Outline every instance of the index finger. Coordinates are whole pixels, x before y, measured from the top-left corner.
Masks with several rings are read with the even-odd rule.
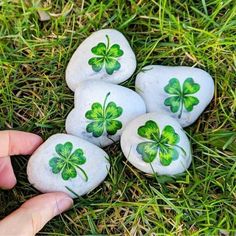
[[[33,152],[43,141],[41,137],[37,135],[30,133],[18,131],[0,131],[0,157],[4,157],[14,155],[29,155],[33,153]]]

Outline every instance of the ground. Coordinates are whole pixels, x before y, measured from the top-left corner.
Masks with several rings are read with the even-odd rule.
[[[211,74],[215,82],[215,96],[205,111],[193,125],[186,129],[193,146],[193,163],[187,172],[174,178],[146,176],[128,163],[122,154],[118,143],[106,148],[111,158],[112,167],[108,177],[96,190],[76,200],[73,209],[54,219],[43,228],[40,234],[57,235],[169,235],[233,235],[236,230],[236,123],[235,119],[236,103],[236,0],[230,0],[189,1],[151,0],[127,1],[123,0],[85,1],[46,0],[40,8],[36,3],[31,6],[30,1],[13,0],[1,0],[0,8],[0,129],[15,129],[34,132],[41,135],[45,139],[52,134],[65,131],[65,118],[73,106],[73,94],[65,84],[65,69],[70,58],[80,43],[94,31],[104,28],[114,28],[120,30],[128,39],[137,57],[138,66],[135,73],[124,85],[133,89],[135,76],[143,66],[150,64],[194,66],[205,70]],[[18,182],[12,191],[0,191],[0,219],[18,207],[25,201],[38,193],[27,181],[26,173],[27,157],[17,157],[12,159]],[[43,8],[52,15],[50,21],[40,22],[37,10]]]

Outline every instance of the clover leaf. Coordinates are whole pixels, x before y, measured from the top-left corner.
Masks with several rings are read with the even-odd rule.
[[[172,126],[168,125],[166,125],[163,129],[161,133],[159,128],[156,122],[152,120],[148,120],[143,126],[139,127],[137,132],[139,136],[146,139],[147,141],[138,144],[136,149],[139,154],[141,154],[142,158],[146,163],[150,163],[153,162],[157,155],[159,155],[160,161],[160,162],[163,166],[167,166],[171,164],[171,162],[178,159],[179,155],[178,151],[175,149],[178,148],[183,149],[177,145],[179,143],[180,139],[179,135],[177,134]]]
[[[195,106],[199,103],[199,101],[197,97],[190,95],[194,94],[200,90],[200,86],[199,84],[194,82],[193,78],[188,78],[184,81],[182,89],[179,80],[175,78],[171,78],[169,82],[164,88],[165,92],[171,95],[173,95],[165,99],[164,103],[165,105],[170,107],[171,112],[175,113],[179,111],[180,111],[178,117],[179,118],[181,118],[183,110],[183,106],[188,112],[191,112]]]
[[[73,144],[71,142],[67,142],[64,144],[60,144],[56,145],[55,150],[58,156],[53,158],[49,160],[49,165],[52,169],[53,174],[59,174],[61,171],[61,176],[63,180],[68,180],[76,177],[77,175],[77,169],[79,169],[83,174],[85,178],[85,181],[88,181],[88,177],[85,171],[80,167],[78,166],[85,164],[86,160],[86,157],[85,157],[82,149],[77,149],[72,153],[73,148]]]
[[[115,71],[119,70],[121,66],[117,58],[121,57],[124,53],[122,49],[121,51],[120,45],[116,44],[113,44],[110,48],[110,40],[108,35],[106,35],[107,42],[107,46],[105,43],[101,42],[91,49],[91,52],[97,57],[93,57],[89,59],[88,64],[92,66],[92,68],[95,72],[99,72],[104,66],[105,64],[105,67],[107,74],[112,75],[114,71]]]
[[[106,131],[108,135],[112,135],[116,134],[117,131],[122,128],[122,124],[119,120],[115,120],[119,117],[120,117],[123,111],[122,107],[117,106],[114,102],[110,102],[106,105],[108,97],[109,97],[110,93],[108,93],[105,98],[103,105],[97,102],[93,103],[90,110],[85,113],[85,117],[90,120],[92,120],[92,122],[87,125],[86,130],[89,133],[93,133],[91,134],[95,137],[99,137]]]

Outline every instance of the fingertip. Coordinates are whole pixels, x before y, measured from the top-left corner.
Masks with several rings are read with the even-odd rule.
[[[42,137],[36,134],[32,133],[28,133],[22,132],[24,133],[30,136],[31,136],[32,141],[36,144],[41,144],[43,141]]]
[[[13,179],[13,177],[11,178],[10,178],[3,183],[1,183],[0,189],[5,190],[10,190],[15,187],[15,186],[17,182],[16,177],[15,179],[15,175]]]
[[[10,131],[10,141],[12,138],[12,140],[16,139],[20,143],[26,142],[23,144],[26,144],[28,148],[27,147],[27,152],[33,152],[35,149],[36,148],[43,143],[43,139],[38,135],[33,133],[24,132],[20,131]],[[30,146],[31,148],[31,149],[29,148]]]
[[[24,132],[20,131],[9,131],[9,154],[7,155],[18,155],[20,154],[25,155],[29,155],[33,153],[38,147],[39,146],[43,143],[43,139],[38,135],[31,133]]]
[[[67,194],[60,192],[56,192],[52,193],[48,193],[36,196],[29,200],[24,203],[21,207],[1,221],[0,222],[0,235],[34,235],[42,229],[47,222],[57,215],[69,209],[72,205],[73,201]],[[15,227],[8,227],[13,225]]]
[[[3,157],[1,158],[0,173],[0,188],[5,190],[10,189],[11,189],[15,186],[17,182],[13,169],[11,165],[11,161],[9,157]]]
[[[15,175],[13,176],[11,176],[13,177],[9,179],[6,185],[6,188],[4,189],[9,190],[13,188],[14,188],[17,182]]]
[[[38,135],[31,133],[27,133],[27,137],[28,135],[27,139],[30,143],[32,148],[31,150],[28,150],[28,152],[32,152],[30,154],[34,151],[35,151],[35,149],[43,143],[43,139]]]
[[[67,210],[73,205],[73,199],[66,194],[67,193],[59,192],[53,192],[51,193],[47,193],[39,195],[31,199],[23,204],[24,207],[35,208],[36,208],[43,205],[47,206],[48,210],[50,208],[54,208],[54,216],[58,215]]]
[[[73,199],[71,198],[67,195],[62,195],[57,201],[57,203],[55,211],[56,211],[55,214],[57,215],[62,213],[70,209],[73,205]]]

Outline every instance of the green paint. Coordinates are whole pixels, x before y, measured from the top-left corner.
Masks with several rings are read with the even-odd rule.
[[[86,160],[86,158],[82,149],[77,149],[73,152],[72,153],[73,148],[73,144],[71,142],[67,142],[64,144],[60,144],[56,145],[55,150],[58,156],[57,157],[53,157],[49,162],[49,166],[52,168],[52,172],[55,174],[59,174],[61,171],[61,176],[63,180],[68,180],[74,178],[76,178],[77,174],[77,169],[78,169],[82,172],[84,176],[86,182],[88,179],[86,172],[79,166],[85,164]]]
[[[120,45],[116,44],[113,44],[110,48],[110,40],[108,35],[106,35],[107,43],[108,44],[106,44],[102,42],[98,43],[97,46],[93,47],[90,51],[97,57],[93,57],[89,59],[88,64],[92,66],[92,68],[95,72],[99,72],[104,66],[105,64],[105,69],[107,73],[107,74],[112,75],[114,71],[115,71],[119,70],[121,66],[117,58],[121,57],[124,53],[122,49],[121,51]]]
[[[136,149],[139,154],[141,154],[142,158],[145,162],[149,163],[153,162],[157,155],[158,154],[159,154],[160,162],[163,166],[167,166],[171,164],[171,162],[178,159],[179,155],[178,151],[175,149],[178,148],[183,149],[177,145],[179,143],[180,139],[179,135],[176,133],[173,127],[169,125],[165,126],[161,133],[159,128],[156,122],[152,120],[148,120],[143,126],[139,127],[137,132],[139,136],[148,140],[148,141],[143,142],[138,144],[137,148]]]
[[[121,116],[123,111],[122,107],[117,106],[114,102],[110,102],[106,105],[108,97],[110,96],[110,93],[108,93],[105,98],[103,105],[97,102],[93,103],[90,110],[85,113],[85,117],[90,120],[92,120],[92,122],[87,125],[86,130],[89,133],[93,133],[91,134],[95,137],[100,137],[106,131],[108,135],[112,135],[116,134],[117,131],[122,128],[122,124],[119,120],[115,120]]]
[[[190,95],[194,94],[200,90],[200,86],[199,84],[194,82],[193,78],[188,78],[184,81],[182,89],[179,80],[175,78],[171,78],[173,79],[170,79],[168,84],[164,87],[165,92],[171,95],[166,99],[165,99],[164,103],[165,105],[170,107],[171,112],[175,113],[179,112],[178,118],[181,118],[184,107],[186,111],[191,112],[196,105],[200,103],[197,97]]]

